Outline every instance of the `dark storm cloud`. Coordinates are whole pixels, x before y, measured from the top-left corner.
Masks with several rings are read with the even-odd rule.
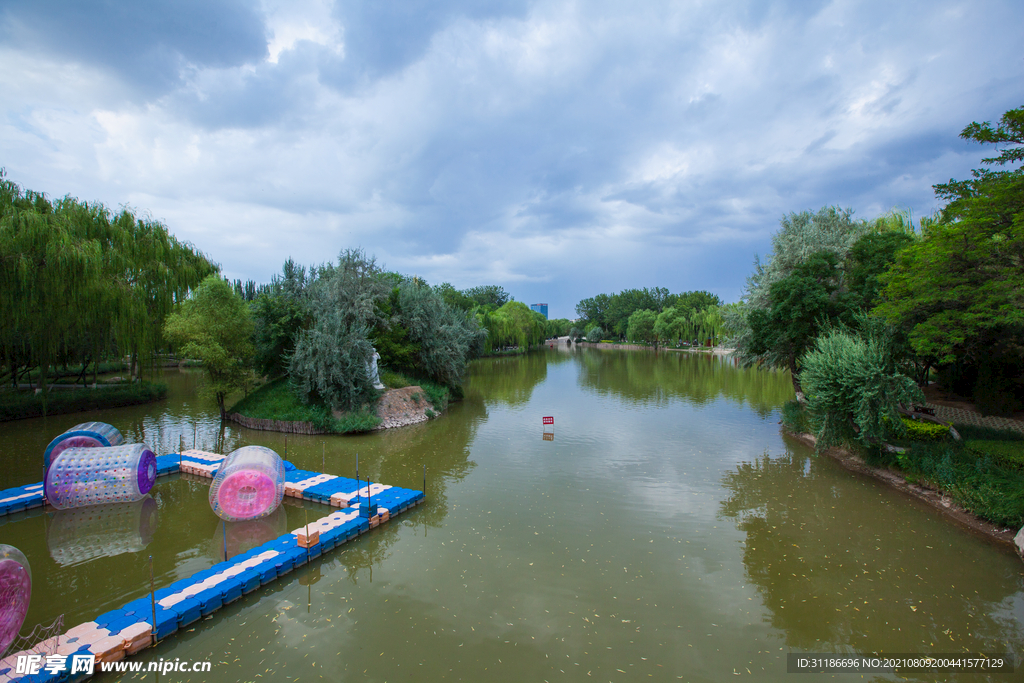
[[[59,59],[99,66],[119,74],[141,91],[154,94],[175,86],[183,69],[232,66],[262,59],[266,53],[266,39],[262,20],[250,4],[235,0],[147,0],[140,2],[90,2],[71,0],[11,0],[0,7],[0,41],[28,51],[47,53]]]
[[[106,4],[89,11],[47,3],[9,3],[0,12],[3,56],[11,66],[0,77],[7,99],[0,113],[0,134],[9,172],[33,187],[149,207],[175,230],[213,254],[230,276],[267,280],[289,254],[304,263],[324,261],[345,247],[361,246],[395,269],[463,287],[493,281],[523,299],[550,302],[553,315],[570,315],[578,299],[627,287],[665,286],[672,290],[711,289],[731,301],[738,296],[756,253],[764,255],[781,215],[838,203],[869,219],[898,205],[923,215],[937,208],[931,185],[968,174],[985,152],[956,138],[970,120],[994,120],[1019,102],[1024,69],[1019,35],[1024,9],[1003,0],[890,2],[580,3],[553,1],[483,3],[264,0],[258,5]]]
[[[522,0],[495,0],[483,3],[470,0],[450,0],[446,2],[431,0],[406,0],[402,2],[382,2],[375,0],[343,0],[336,3],[334,8],[335,16],[344,27],[346,58],[345,72],[373,77],[392,73],[421,58],[427,49],[434,35],[455,20],[464,19],[474,21],[509,16],[523,16],[527,3]]]

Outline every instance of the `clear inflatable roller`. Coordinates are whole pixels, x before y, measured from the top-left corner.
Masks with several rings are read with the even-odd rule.
[[[45,486],[45,495],[49,504],[58,509],[63,509],[102,504],[132,502],[139,500],[149,492],[156,480],[156,456],[146,444],[128,444],[111,447],[85,448],[67,448],[55,457],[46,473]]]

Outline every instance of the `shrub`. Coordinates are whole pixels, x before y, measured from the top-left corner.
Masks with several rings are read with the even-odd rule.
[[[815,424],[819,425],[818,446],[823,449],[849,437],[870,443],[886,440],[894,430],[900,436],[904,429],[898,410],[899,404],[924,401],[923,394],[911,378],[904,375],[897,369],[892,329],[882,321],[862,316],[858,320],[862,329],[857,334],[843,327],[833,327],[817,338],[813,349],[802,357],[801,383],[808,399],[810,412]]]
[[[445,410],[448,404],[451,395],[447,387],[427,382],[422,382],[421,387],[428,400],[439,412]]]
[[[0,421],[69,413],[142,404],[166,398],[167,385],[163,383],[136,382],[127,384],[109,385],[95,389],[87,388],[49,391],[44,414],[43,396],[32,391],[0,391]]]
[[[875,449],[868,452],[868,459],[874,464],[898,465],[908,475],[908,479],[923,478],[943,489],[960,505],[979,516],[995,523],[1016,529],[1024,525],[1024,471],[1009,465],[990,454],[981,452],[960,442],[949,441],[941,442],[913,442],[904,454],[894,455]]]
[[[604,332],[601,327],[595,325],[588,330],[586,335],[586,339],[588,342],[595,343],[600,342]]]
[[[1013,430],[992,428],[992,427],[955,423],[954,427],[964,440],[1019,441],[1024,441],[1024,433]]]
[[[928,421],[919,420],[915,420],[904,417],[902,419],[903,426],[906,433],[906,438],[912,441],[937,441],[945,439],[950,435],[949,428],[946,426]]]

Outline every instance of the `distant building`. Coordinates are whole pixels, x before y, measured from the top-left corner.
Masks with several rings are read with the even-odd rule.
[[[539,303],[537,304],[533,304],[530,306],[531,310],[541,313],[547,320],[548,318],[548,303]]]

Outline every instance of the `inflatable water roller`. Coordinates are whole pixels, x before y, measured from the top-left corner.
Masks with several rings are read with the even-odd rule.
[[[69,448],[87,448],[120,446],[124,441],[122,434],[114,427],[106,423],[98,422],[88,422],[76,425],[53,439],[44,451],[44,465],[48,471],[52,461],[62,452]]]
[[[46,473],[45,486],[45,496],[49,504],[58,509],[64,509],[91,505],[132,502],[139,500],[149,492],[156,479],[156,456],[146,444],[128,444],[109,447],[83,448],[67,448],[53,459]]]
[[[270,515],[280,504],[284,496],[285,468],[283,461],[275,451],[261,446],[246,446],[232,452],[222,461],[210,489],[209,500],[213,511],[221,518],[229,522],[258,519]]]
[[[27,558],[17,549],[10,545],[0,544],[0,657],[3,657],[7,649],[17,637],[28,611],[31,594],[31,574]]]

